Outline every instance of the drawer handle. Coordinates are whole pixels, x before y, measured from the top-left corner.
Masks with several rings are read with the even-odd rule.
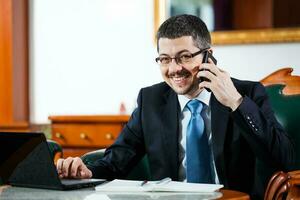
[[[63,135],[61,133],[57,132],[55,133],[55,137],[59,139],[63,139]]]
[[[106,133],[105,136],[106,139],[109,140],[113,140],[113,135],[110,133]]]
[[[87,134],[83,133],[80,133],[80,138],[84,140],[87,139],[88,139],[88,138]]]

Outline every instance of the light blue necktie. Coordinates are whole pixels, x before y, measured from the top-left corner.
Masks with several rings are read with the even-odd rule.
[[[211,168],[210,162],[211,162],[207,135],[205,134],[204,127],[204,121],[201,115],[202,107],[203,109],[203,105],[199,100],[194,99],[187,103],[187,107],[191,113],[191,118],[187,127],[187,131],[186,154],[186,159],[187,163],[186,172],[187,182],[198,183],[213,183],[212,179]]]

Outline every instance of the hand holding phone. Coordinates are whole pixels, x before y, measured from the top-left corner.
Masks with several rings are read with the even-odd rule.
[[[208,59],[210,58],[216,66],[217,62],[217,61],[208,50],[204,52],[204,54],[203,58],[202,63],[208,63]],[[199,83],[202,83],[200,82],[206,81],[210,82],[210,80],[208,78],[204,77],[200,77],[199,79]],[[207,70],[209,69],[200,69],[202,71]],[[210,92],[211,90],[207,88],[205,89],[208,89],[206,90]]]
[[[208,59],[211,58],[211,59],[216,66],[217,62],[217,61],[212,55],[209,51],[205,51],[204,54],[203,58],[202,63],[208,63]],[[210,80],[204,77],[200,77],[199,79],[199,83],[203,81],[210,81]],[[202,70],[208,70],[206,69],[199,69]]]

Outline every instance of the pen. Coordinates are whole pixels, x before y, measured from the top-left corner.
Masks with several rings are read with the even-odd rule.
[[[145,184],[149,181],[145,180],[141,183],[141,186],[145,185]]]
[[[170,182],[171,180],[172,182],[172,179],[168,177],[167,177],[155,183],[158,184],[165,184]]]
[[[164,184],[169,183],[172,179],[168,177],[165,178],[154,183],[157,184]],[[147,182],[148,184],[148,180],[144,180],[143,182],[142,180],[141,186],[144,186]]]

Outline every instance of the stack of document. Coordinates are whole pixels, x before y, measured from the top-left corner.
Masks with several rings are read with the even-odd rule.
[[[169,178],[158,181],[142,181],[122,180],[116,179],[112,181],[99,185],[95,187],[96,191],[111,192],[186,192],[205,193],[209,193],[214,192],[218,190],[223,187],[223,185],[215,184],[206,184],[190,183],[173,181]]]

